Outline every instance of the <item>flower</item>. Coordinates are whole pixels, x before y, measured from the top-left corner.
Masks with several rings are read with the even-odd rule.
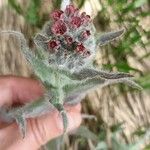
[[[73,5],[68,5],[65,10],[65,14],[68,16],[70,16],[74,14],[77,10]]]
[[[54,34],[59,35],[63,35],[67,30],[66,24],[61,20],[56,21],[52,26],[51,29]]]
[[[59,20],[61,16],[63,13],[63,11],[61,10],[56,10],[52,12],[51,16],[55,21]]]
[[[55,40],[53,40],[49,41],[48,46],[51,51],[58,52],[54,50],[57,50],[59,46],[60,48],[61,46],[60,52],[62,49],[62,54],[66,57],[68,54],[69,51],[69,55],[76,53],[77,54],[84,56],[84,58],[88,57],[91,53],[92,54],[90,51],[91,48],[90,41],[86,41],[92,33],[91,28],[91,20],[90,16],[85,13],[86,12],[80,13],[79,10],[72,5],[68,5],[64,11],[60,10],[55,10],[57,11],[52,12],[51,16],[53,20],[52,24],[50,24],[52,39],[56,39],[60,42],[59,43]],[[88,47],[89,51],[85,48],[86,47]],[[65,48],[65,52],[64,50]]]
[[[83,44],[82,43],[78,43],[80,44],[77,44],[76,51],[77,52],[81,54],[86,50]]]
[[[87,39],[91,34],[89,30],[87,30],[83,32],[81,36],[82,36],[83,39]]]
[[[90,22],[91,20],[91,18],[88,14],[87,16],[85,12],[82,12],[81,15],[82,22],[85,24]]]
[[[76,52],[80,54],[85,57],[85,58],[90,56],[91,54],[91,52],[85,48],[83,44],[82,43],[78,43],[80,44],[77,44],[77,46],[75,50],[76,50]]]
[[[54,50],[50,52],[55,52],[55,50],[57,50],[60,46],[60,42],[56,40],[50,40],[48,43],[48,47],[50,50]]]
[[[72,26],[77,28],[81,26],[82,22],[81,18],[76,16],[71,18],[71,22],[70,22]]]

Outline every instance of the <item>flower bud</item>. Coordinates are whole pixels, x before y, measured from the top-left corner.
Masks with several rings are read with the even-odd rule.
[[[74,27],[79,28],[81,26],[82,22],[81,18],[79,17],[72,17],[71,21],[71,25]]]
[[[81,55],[85,50],[85,48],[83,44],[81,43],[79,44],[78,44],[76,48],[76,52],[80,53]]]
[[[59,20],[61,16],[63,13],[63,11],[61,10],[56,10],[52,12],[51,16],[55,21]]]
[[[76,11],[76,8],[72,5],[68,5],[65,10],[65,14],[68,16],[69,16],[73,15]]]
[[[89,30],[87,30],[83,32],[81,36],[82,36],[83,39],[87,39],[91,34]]]
[[[63,35],[67,30],[66,24],[61,20],[56,21],[52,26],[51,29],[53,33],[54,34],[59,35]]]
[[[48,47],[50,50],[50,52],[54,53],[60,46],[60,42],[56,40],[50,40],[48,43]]]

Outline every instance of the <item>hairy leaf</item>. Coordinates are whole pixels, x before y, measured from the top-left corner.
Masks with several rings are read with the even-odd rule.
[[[17,31],[12,31],[9,30],[5,31],[0,31],[0,34],[5,34],[12,35],[18,37],[19,41],[20,39],[21,46],[21,50],[27,60],[30,61],[32,59],[33,55],[34,54],[30,51],[25,38],[23,34]]]
[[[141,87],[133,81],[129,79],[123,78],[119,79],[115,79],[107,80],[101,78],[95,77],[97,78],[91,78],[84,80],[81,82],[74,83],[72,84],[68,84],[63,87],[64,92],[67,98],[67,96],[75,95],[73,94],[77,93],[85,93],[92,89],[94,89],[98,87],[101,88],[106,86],[109,85],[117,83],[124,83],[132,87],[133,87],[137,88],[141,90]]]
[[[97,41],[97,44],[101,46],[106,44],[111,41],[117,38],[123,34],[124,33],[124,29],[120,29],[122,30],[111,32],[109,32],[100,36]]]
[[[90,139],[94,141],[98,141],[98,137],[95,135],[97,134],[95,134],[86,127],[84,126],[80,126],[80,127],[76,129],[76,130],[73,134],[77,136],[80,136],[84,138]]]
[[[23,138],[25,137],[26,133],[26,120],[23,115],[18,113],[15,117],[15,119],[16,121],[19,126],[19,128]]]
[[[48,42],[48,38],[47,37],[43,35],[38,33],[34,38],[34,42],[38,47],[42,48],[42,49],[47,51],[48,49],[48,45],[47,44]]]
[[[81,69],[79,72],[75,72],[72,74],[72,78],[77,80],[81,80],[89,78],[98,77],[100,77],[106,79],[117,79],[122,78],[133,77],[131,74],[119,72],[115,73],[116,72],[112,73],[114,72],[108,72],[99,70],[87,68],[85,68]]]

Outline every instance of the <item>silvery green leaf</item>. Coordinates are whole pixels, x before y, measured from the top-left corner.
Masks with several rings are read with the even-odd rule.
[[[127,85],[141,90],[141,87],[133,81],[129,79],[125,78],[117,79],[111,79],[107,80],[97,77],[93,78],[88,78],[85,80],[78,82],[70,84],[68,84],[63,87],[63,91],[64,91],[66,97],[68,97],[77,93],[85,93],[89,91],[90,90],[97,88],[97,87],[102,88],[109,85],[119,83],[123,83],[127,84]]]
[[[18,113],[15,117],[16,122],[19,127],[21,133],[23,138],[25,137],[26,133],[26,122],[25,117],[21,114]]]
[[[100,35],[100,36],[97,40],[97,44],[101,46],[106,44],[115,39],[122,35],[124,33],[124,29],[121,29],[121,30],[110,32]]]
[[[46,114],[49,112],[53,111],[55,109],[53,105],[51,103],[50,105],[49,99],[48,97],[44,99],[44,97],[43,97],[39,98],[39,99],[25,105],[26,106],[22,106],[14,108],[13,108],[6,112],[4,113],[3,111],[3,117],[13,120],[15,119],[17,123],[18,124],[23,137],[25,137],[26,131],[26,119],[28,118],[32,118]]]
[[[129,79],[123,78],[122,79],[104,80],[100,78],[92,78],[94,79],[90,79],[83,81],[82,80],[82,84],[78,83],[71,84],[65,85],[63,89],[64,89],[64,92],[67,98],[64,100],[64,104],[65,103],[69,105],[73,105],[78,103],[82,101],[88,91],[94,89],[98,88],[102,88],[109,85],[119,83],[124,83],[131,87],[136,88],[140,90],[143,89],[140,86],[133,81]]]
[[[24,56],[29,63],[30,63],[34,70],[37,76],[43,81],[45,81],[49,82],[50,79],[49,74],[50,76],[50,69],[46,68],[46,65],[43,64],[42,61],[37,59],[36,57],[31,51],[27,45],[26,41],[23,34],[19,32],[15,31],[11,31],[7,30],[9,31],[1,31],[0,34],[5,34],[3,33],[13,35],[18,37],[21,43],[21,51],[23,52]]]
[[[144,89],[138,84],[129,78],[121,78],[123,79],[113,80],[108,80],[108,85],[118,83],[124,83],[129,86],[139,90],[140,90]]]
[[[64,150],[62,148],[63,140],[63,136],[59,136],[61,137],[58,137],[49,141],[45,146],[46,146],[47,150]]]
[[[0,34],[8,34],[13,35],[19,38],[19,39],[21,43],[21,51],[23,52],[24,56],[29,63],[30,63],[34,70],[37,76],[44,82],[45,82],[45,81],[49,83],[50,79],[50,72],[51,70],[45,67],[47,66],[43,64],[42,61],[37,59],[36,57],[31,51],[27,45],[26,41],[23,34],[19,32],[15,31],[11,31],[7,30],[9,31],[1,31]]]
[[[29,61],[31,60],[34,55],[30,50],[28,46],[25,38],[23,34],[17,31],[12,31],[9,30],[5,31],[0,31],[0,34],[7,34],[15,36],[19,38],[21,45],[20,43],[21,49],[21,50],[25,58]]]
[[[66,132],[68,125],[68,121],[67,114],[65,110],[63,105],[59,103],[55,103],[54,105],[58,111],[59,111],[62,118],[63,123],[64,133]]]
[[[46,114],[49,112],[51,112],[56,109],[55,108],[53,105],[53,104],[50,103],[51,98],[49,97],[44,96],[40,98],[39,99],[27,104],[23,107],[19,108],[21,109],[23,114],[25,117],[26,118],[32,118]]]
[[[100,70],[92,69],[88,68],[84,68],[80,70],[80,71],[72,73],[72,79],[81,80],[88,78],[99,77],[106,79],[117,79],[122,78],[133,77],[132,75],[128,73],[118,72],[114,73],[116,72],[112,73],[114,72],[108,72]]]
[[[45,36],[40,33],[36,34],[36,36],[34,38],[34,43],[35,43],[37,47],[41,48],[43,50],[48,51],[48,44],[47,44],[49,39],[47,39],[49,38]]]
[[[30,61],[30,63],[32,67],[33,68],[35,73],[39,78],[41,81],[45,82],[50,85],[54,84],[53,83],[52,75],[54,74],[52,74],[53,70],[52,68],[45,65],[42,61],[35,57],[33,57]]]
[[[123,83],[133,88],[140,90],[142,90],[142,87],[133,81],[129,78],[121,78],[119,79],[114,79],[106,80],[106,81],[102,86],[101,84],[101,88],[105,87],[106,86],[118,83]]]
[[[76,131],[71,134],[78,136],[79,136],[84,138],[93,140],[94,141],[98,141],[98,138],[96,134],[95,134],[91,131],[85,126],[81,126],[75,130]]]
[[[51,29],[51,21],[48,21],[48,23],[47,21],[42,29],[41,34],[47,36],[45,37],[50,38],[52,34]]]
[[[91,78],[89,79],[88,79],[78,82],[70,84],[68,84],[63,87],[63,91],[64,91],[66,97],[68,97],[77,93],[84,93],[93,88],[98,87],[96,86],[101,85],[105,83],[105,80],[100,78]]]
[[[64,110],[60,112],[62,118],[63,124],[64,132],[65,134],[68,126],[68,121],[67,114],[65,110]]]

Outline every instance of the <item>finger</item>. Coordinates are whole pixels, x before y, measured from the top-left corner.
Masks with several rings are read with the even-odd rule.
[[[16,148],[19,149],[19,148],[23,150],[30,149],[35,150],[39,148],[42,145],[46,143],[51,139],[55,138],[59,136],[63,133],[63,126],[61,118],[59,117],[59,113],[56,111],[54,112],[44,116],[38,117],[40,118],[32,119],[28,120],[28,129],[26,137],[23,140],[22,138],[19,131],[18,132],[18,128],[15,123],[13,125],[9,126],[1,131],[0,134],[0,144],[1,142],[4,143],[0,146],[4,149],[7,149],[6,146],[11,145],[11,150],[16,150]],[[67,113],[69,124],[68,131],[70,131],[76,128],[80,125],[81,121],[81,116],[80,111],[77,111],[76,108],[72,108],[72,110]],[[4,139],[4,136],[7,140],[6,142],[2,139]],[[14,133],[15,131],[15,135]]]
[[[0,123],[0,130],[4,128],[5,127],[9,126],[10,124],[11,123],[1,122]]]
[[[65,105],[66,110],[68,111],[72,111],[73,110],[74,111],[75,110],[80,112],[81,110],[81,104],[79,103],[75,105]],[[72,110],[72,108],[73,108],[73,109]]]
[[[43,94],[44,90],[43,86],[42,85],[39,81],[36,80],[23,77],[9,76],[1,76],[0,79],[0,108],[3,105],[10,105],[14,103],[25,103],[29,101],[35,100],[36,99]]]

